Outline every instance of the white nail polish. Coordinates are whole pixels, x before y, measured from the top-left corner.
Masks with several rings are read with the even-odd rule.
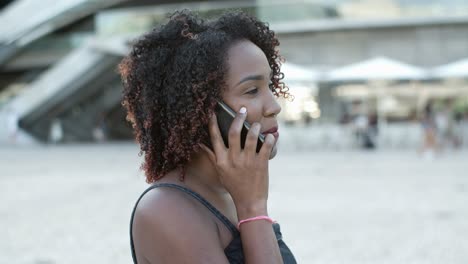
[[[245,107],[241,107],[239,111],[239,113],[244,114],[246,113],[247,109]]]

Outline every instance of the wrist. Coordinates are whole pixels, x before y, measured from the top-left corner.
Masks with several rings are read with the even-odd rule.
[[[250,222],[262,220],[262,221],[266,221],[271,223],[275,223],[277,221],[275,221],[271,218],[267,216],[263,215],[255,217],[244,219],[245,220],[240,220],[237,225],[237,227],[240,231],[240,226],[245,223],[249,223]]]
[[[261,215],[268,216],[267,203],[266,201],[259,201],[261,202],[242,204],[236,205],[237,215],[239,220],[241,220]]]

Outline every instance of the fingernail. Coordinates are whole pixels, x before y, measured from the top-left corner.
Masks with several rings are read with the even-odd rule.
[[[247,110],[245,107],[241,107],[239,111],[240,114],[245,114]]]

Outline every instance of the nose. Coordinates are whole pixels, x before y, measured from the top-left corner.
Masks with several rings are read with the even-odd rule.
[[[282,109],[276,98],[274,96],[272,92],[271,94],[267,99],[265,103],[264,114],[265,117],[271,117],[275,118],[280,113]]]

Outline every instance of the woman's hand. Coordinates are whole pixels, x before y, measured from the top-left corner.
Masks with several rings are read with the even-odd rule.
[[[246,142],[244,149],[241,149],[240,137],[243,123],[246,118],[247,112],[242,113],[242,107],[232,122],[229,132],[229,148],[226,148],[222,139],[215,114],[212,116],[209,125],[209,130],[214,152],[202,144],[203,149],[209,154],[209,157],[217,169],[221,182],[231,195],[236,206],[239,220],[259,215],[267,215],[267,204],[269,183],[268,162],[275,140],[271,134],[267,135],[261,149],[258,154],[256,151],[257,142],[261,127],[260,123],[253,123],[247,135]]]

